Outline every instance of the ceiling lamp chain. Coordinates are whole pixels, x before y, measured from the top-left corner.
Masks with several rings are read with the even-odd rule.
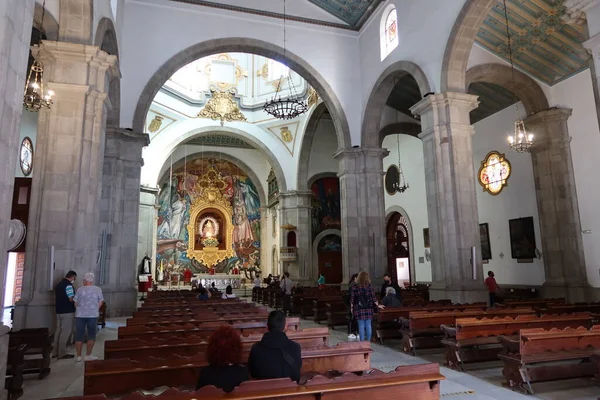
[[[400,193],[404,193],[409,187],[405,177],[403,171],[401,164],[400,153],[400,133],[396,133],[397,143],[398,167],[399,172],[397,181],[393,183],[393,187],[396,191]],[[398,115],[399,110],[395,110],[396,126],[400,125],[399,124]],[[398,84],[399,80],[396,80],[394,87]]]
[[[528,134],[525,128],[524,122],[519,113],[519,109],[518,105],[519,101],[513,89],[516,111],[516,117],[514,130],[513,134],[508,136],[509,146],[512,149],[520,153],[526,152],[530,152],[533,142],[533,134]],[[506,0],[503,0],[505,19],[508,44],[509,60],[510,59],[513,88],[517,87],[515,79],[515,69],[513,60],[513,56],[511,38],[509,26],[508,14]]]
[[[266,102],[263,109],[269,114],[278,119],[286,120],[295,118],[302,114],[304,114],[308,109],[306,102],[299,97],[291,76],[292,71],[288,67],[288,74],[287,78],[282,75],[276,86],[276,91],[272,99]],[[284,24],[283,34],[284,40],[284,59],[287,59],[286,38],[286,0],[284,0],[283,24]],[[289,96],[285,99],[281,99],[281,91],[286,81],[288,83],[289,91]]]
[[[43,68],[42,64],[38,60],[34,59],[29,72],[24,92],[23,103],[26,109],[32,112],[36,112],[43,108],[50,108],[53,103],[52,97],[54,94],[53,90],[44,91]],[[36,46],[40,46],[42,39],[42,32],[44,24],[45,14],[45,7],[46,1],[44,0],[42,7],[42,11],[41,24],[38,36],[38,42]]]

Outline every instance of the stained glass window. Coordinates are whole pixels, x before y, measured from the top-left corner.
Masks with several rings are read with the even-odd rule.
[[[381,60],[383,61],[398,45],[398,32],[397,9],[391,4],[385,11],[382,18],[381,25],[380,39],[381,47]]]
[[[506,159],[504,154],[501,154],[495,151],[491,151],[481,163],[478,175],[478,180],[485,191],[492,195],[498,195],[503,189],[507,185],[507,181],[511,173],[511,167],[510,162]]]
[[[20,163],[20,167],[24,176],[28,176],[32,173],[33,155],[33,143],[29,137],[25,137],[21,143],[19,159]]]

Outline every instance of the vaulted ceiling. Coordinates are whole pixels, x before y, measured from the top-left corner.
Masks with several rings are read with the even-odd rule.
[[[295,21],[358,31],[383,0],[286,0],[286,18]],[[200,6],[223,9],[281,19],[283,18],[283,0],[170,0],[175,2],[193,4]]]
[[[590,56],[581,44],[587,39],[586,29],[584,25],[567,24],[563,19],[566,11],[562,0],[507,0],[508,17],[514,64],[521,70],[549,85],[557,83],[579,72],[587,67]],[[502,0],[498,0],[479,29],[476,39],[477,43],[505,60],[509,61],[508,41],[507,37],[504,6]]]

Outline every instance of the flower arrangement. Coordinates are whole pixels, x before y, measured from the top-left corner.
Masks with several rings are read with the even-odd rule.
[[[203,240],[202,243],[204,247],[215,247],[219,245],[219,243],[217,239],[213,237],[208,237]]]

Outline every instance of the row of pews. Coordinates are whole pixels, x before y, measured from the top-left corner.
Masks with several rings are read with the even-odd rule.
[[[286,331],[288,337],[300,344],[302,351],[302,378],[299,384],[286,379],[246,382],[227,395],[213,386],[193,392],[201,368],[207,365],[206,352],[209,337],[216,328],[224,324],[230,325],[240,332],[243,344],[241,359],[246,360],[253,345],[258,342],[266,331],[267,308],[237,299],[224,300],[213,298],[203,301],[197,300],[190,291],[150,292],[147,300],[122,327],[118,327],[118,339],[105,342],[104,360],[85,362],[84,383],[84,396],[71,399],[89,400],[110,398],[135,399],[202,399],[237,398],[243,399],[274,398],[343,398],[356,391],[377,397],[394,393],[401,385],[403,392],[415,394],[410,398],[421,399],[439,399],[439,381],[443,379],[437,364],[428,364],[416,367],[398,367],[394,372],[386,373],[371,369],[371,344],[363,342],[345,342],[329,347],[329,332],[326,327],[302,329],[298,317],[288,317]],[[142,395],[139,390],[150,390],[162,386],[173,388],[157,396]]]

